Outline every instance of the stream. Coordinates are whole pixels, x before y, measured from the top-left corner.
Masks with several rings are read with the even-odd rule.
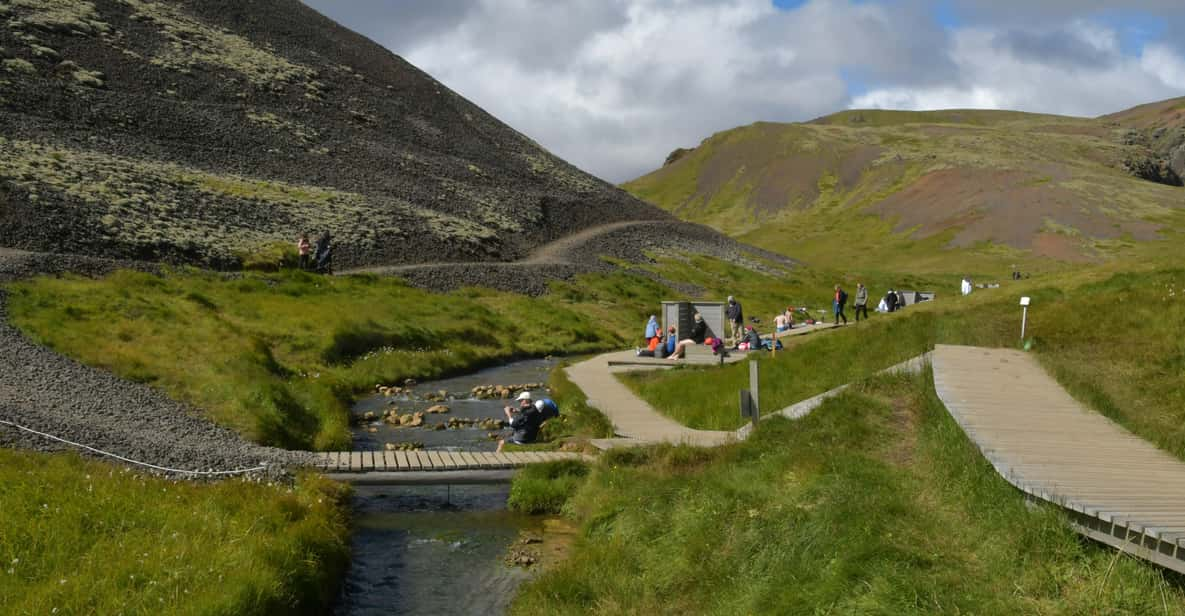
[[[356,486],[353,500],[354,522],[351,564],[333,612],[339,616],[415,614],[504,614],[519,585],[533,574],[531,570],[505,563],[507,554],[524,533],[542,536],[544,519],[510,512],[505,508],[510,485],[432,485],[424,486]],[[425,449],[494,451],[497,443],[484,428],[465,427],[436,430],[431,427],[452,417],[480,420],[505,418],[501,409],[514,400],[472,398],[470,392],[476,386],[545,383],[555,360],[526,360],[457,377],[418,384],[395,396],[376,395],[359,400],[353,408],[354,450],[383,450],[386,443],[420,442]],[[380,419],[362,420],[368,411],[379,417],[393,406],[402,414],[418,412],[440,403],[450,408],[449,413],[425,415],[423,427],[396,427]],[[444,401],[424,399],[438,396],[441,391],[447,392]]]

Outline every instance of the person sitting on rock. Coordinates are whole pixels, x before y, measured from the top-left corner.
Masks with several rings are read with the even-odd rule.
[[[670,360],[676,360],[685,356],[686,347],[699,344],[703,344],[706,337],[707,326],[700,313],[695,313],[694,318],[694,323],[690,337],[679,341],[673,352],[666,358]]]
[[[513,444],[522,445],[533,443],[537,439],[539,430],[545,421],[559,416],[559,409],[555,402],[549,399],[532,400],[532,394],[527,390],[518,395],[516,399],[519,403],[519,408],[515,409],[509,406],[503,408],[512,433],[509,439],[503,439],[499,441],[496,451],[501,452],[508,440]]]

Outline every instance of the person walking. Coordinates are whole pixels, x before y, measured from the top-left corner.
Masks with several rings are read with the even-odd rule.
[[[841,289],[840,285],[835,285],[835,295],[833,300],[834,306],[834,322],[837,326],[842,317],[843,322],[846,326],[847,322],[846,315],[844,314],[844,310],[848,297],[846,293]]]
[[[868,318],[867,304],[868,300],[868,293],[866,288],[862,283],[858,283],[854,302],[855,312],[855,319],[857,323],[860,321],[861,312],[863,312],[865,320],[869,319]]]
[[[883,300],[886,302],[887,308],[887,312],[891,313],[896,311],[898,303],[898,298],[896,292],[892,289],[890,289]]]
[[[742,306],[731,294],[728,298],[728,304],[726,308],[726,316],[730,323],[731,339],[731,344],[735,344],[739,343],[739,336],[744,335],[744,323]]]

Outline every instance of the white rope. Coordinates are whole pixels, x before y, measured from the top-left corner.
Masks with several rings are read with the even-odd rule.
[[[99,454],[115,458],[128,463],[142,466],[166,472],[182,474],[207,476],[240,474],[266,470],[266,464],[250,468],[225,471],[198,471],[175,469],[156,465],[131,459],[120,455],[108,452],[42,432],[1,419],[0,423],[8,425],[23,431],[81,448]]]

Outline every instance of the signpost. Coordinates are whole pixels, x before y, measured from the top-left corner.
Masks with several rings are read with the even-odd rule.
[[[1021,340],[1024,341],[1027,322],[1027,309],[1031,302],[1030,296],[1022,296],[1020,299],[1020,306],[1022,306],[1022,317]]]

